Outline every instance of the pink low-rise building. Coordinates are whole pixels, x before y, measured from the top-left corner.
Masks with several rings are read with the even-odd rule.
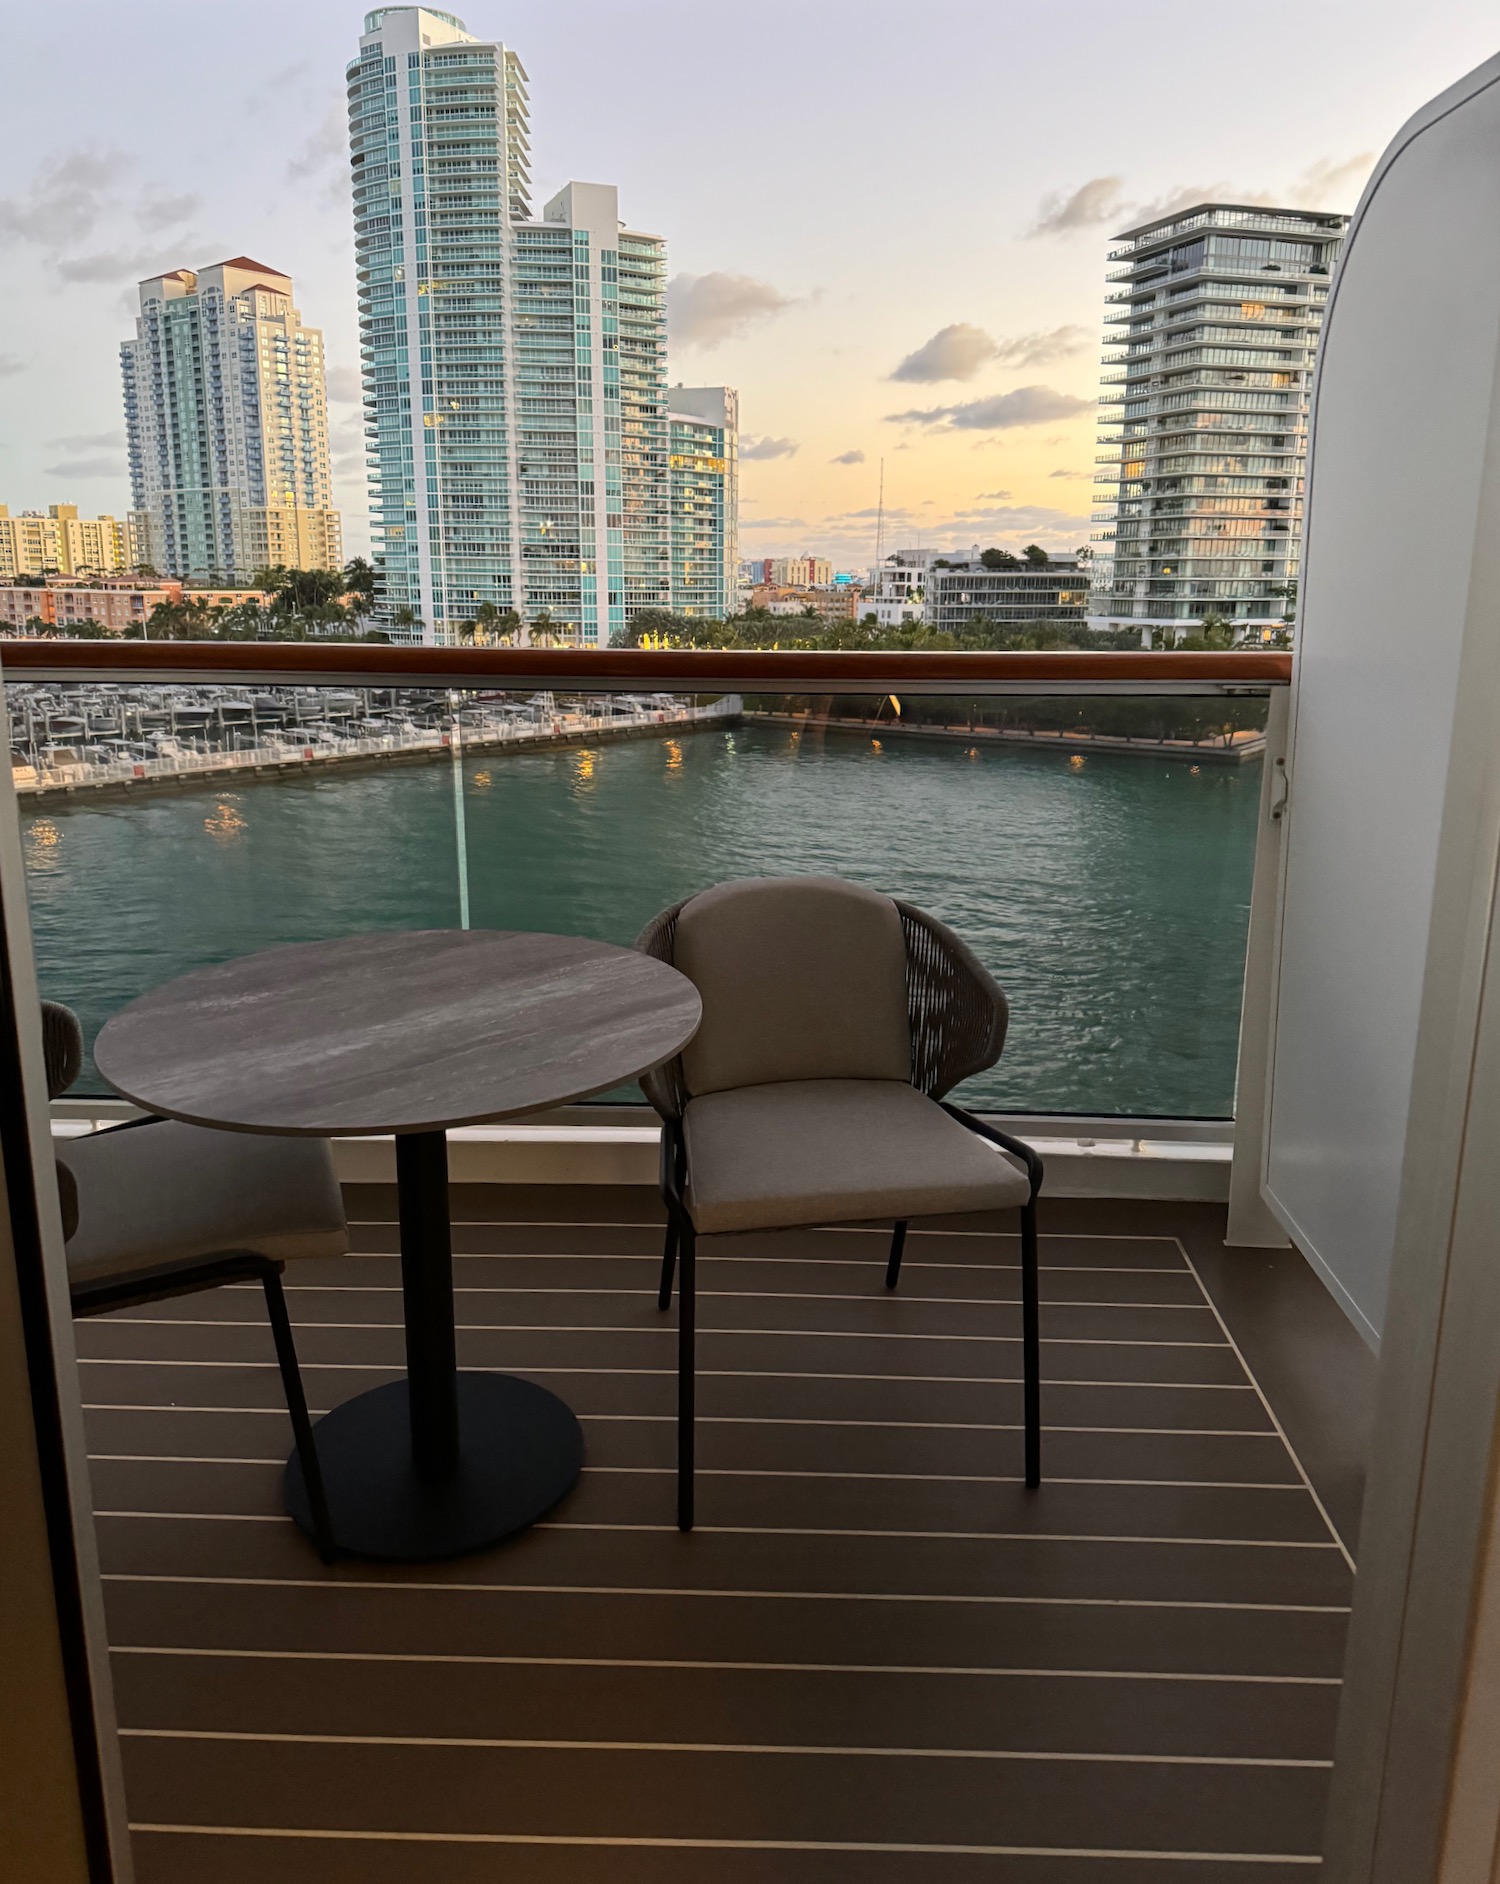
[[[0,582],[0,633],[25,632],[33,622],[39,622],[43,631],[68,628],[90,620],[117,634],[136,624],[147,624],[159,605],[189,599],[217,607],[252,602],[263,604],[270,599],[265,591],[247,588],[188,588],[172,578],[143,582],[139,578],[117,577],[86,583],[51,578],[40,585]]]

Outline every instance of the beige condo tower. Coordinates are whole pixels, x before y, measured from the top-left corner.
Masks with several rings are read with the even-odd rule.
[[[337,568],[342,562],[341,522],[332,502],[323,339],[321,331],[303,325],[289,276],[243,256],[198,271],[176,270],[141,283],[136,338],[122,344],[121,354],[134,509],[131,520],[141,558],[163,574],[186,578],[246,579],[262,567]]]

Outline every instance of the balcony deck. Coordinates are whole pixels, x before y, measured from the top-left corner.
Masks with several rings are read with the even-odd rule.
[[[322,1565],[281,1514],[277,1487],[289,1436],[258,1291],[222,1290],[78,1326],[139,1884],[409,1884],[688,1884],[972,1884],[1002,1876],[1039,1884],[1204,1884],[1301,1879],[1318,1848],[1352,1570],[1334,1523],[1352,1540],[1371,1365],[1361,1346],[1296,1257],[1222,1250],[1222,1213],[1209,1206],[1053,1201],[1043,1215],[1045,1487],[1030,1496],[1019,1486],[1016,1241],[958,1220],[912,1233],[898,1296],[883,1290],[883,1233],[846,1229],[709,1242],[700,1265],[700,1528],[688,1539],[671,1529],[674,1320],[653,1305],[660,1212],[646,1191],[488,1187],[454,1190],[462,1363],[531,1374],[561,1392],[583,1417],[590,1465],[554,1519],[504,1549],[445,1566]],[[373,1186],[350,1194],[357,1256],[289,1271],[289,1295],[315,1409],[390,1377],[402,1363],[393,1193]]]

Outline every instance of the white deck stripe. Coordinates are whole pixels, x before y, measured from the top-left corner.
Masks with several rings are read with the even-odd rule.
[[[922,1430],[1005,1433],[1023,1431],[1021,1423],[914,1421],[699,1415],[695,1424],[799,1426],[889,1430]],[[1230,1429],[1152,1428],[1064,1425],[1048,1422],[1048,1433],[1269,1440],[1279,1443],[1279,1435],[1270,1428]],[[206,1406],[183,1403],[83,1403],[84,1412],[225,1414],[286,1418],[284,1406]],[[588,1413],[574,1415],[582,1422],[609,1423],[675,1423],[675,1414],[614,1414]],[[318,1418],[333,1409],[312,1407],[309,1413]]]
[[[1021,1297],[924,1297],[908,1294],[800,1291],[698,1289],[696,1299],[763,1301],[770,1300],[889,1303],[906,1306],[1020,1308]],[[618,1296],[638,1300],[655,1292],[644,1288],[568,1287],[533,1285],[455,1285],[454,1296]],[[1201,1314],[1207,1312],[1202,1302],[1088,1301],[1041,1297],[1042,1309],[1065,1310],[1187,1311]],[[287,1287],[290,1294],[373,1294],[401,1296],[401,1284],[345,1284],[299,1283]],[[261,1296],[259,1283],[224,1284],[224,1291]],[[299,1324],[309,1327],[347,1325],[309,1321]],[[398,1322],[357,1324],[375,1326],[402,1325]],[[147,1319],[116,1315],[115,1320]],[[245,1316],[247,1324],[256,1317]]]
[[[690,1586],[581,1585],[549,1583],[469,1583],[450,1580],[406,1580],[395,1578],[338,1577],[304,1578],[173,1573],[103,1572],[101,1580],[107,1583],[314,1590],[343,1595],[351,1589],[472,1595],[589,1596],[718,1600],[901,1603],[947,1606],[1132,1609],[1202,1612],[1347,1616],[1352,1612],[1347,1604],[1264,1603],[1190,1599],[900,1592],[719,1589]]]
[[[813,1537],[897,1541],[954,1541],[1101,1545],[1106,1544],[1270,1550],[1337,1551],[1334,1541],[1161,1536],[1150,1534],[1114,1534],[981,1531],[937,1531],[866,1528],[737,1526],[697,1524],[695,1536]],[[184,1523],[243,1523],[288,1526],[292,1521],[284,1512],[248,1513],[97,1509],[96,1520]],[[542,1520],[530,1527],[535,1531],[660,1535],[668,1528],[662,1524]]]
[[[979,1474],[864,1472],[818,1470],[801,1468],[718,1468],[700,1465],[695,1469],[698,1477],[802,1479],[892,1483],[1006,1485],[1023,1484],[1021,1474]],[[1048,1484],[1074,1486],[1286,1492],[1301,1494],[1304,1488],[1299,1481],[1214,1481],[1066,1476],[1048,1473]],[[286,1464],[285,1456],[259,1457],[228,1455],[176,1455],[92,1453],[86,1454],[91,1463],[124,1463],[150,1465],[247,1466],[282,1469]],[[676,1476],[675,1466],[584,1464],[582,1476]]]
[[[452,1227],[479,1228],[642,1229],[664,1234],[666,1218],[642,1220],[469,1219],[451,1218]],[[1039,1245],[1044,1250],[1049,1243],[1088,1241],[1129,1242],[1152,1242],[1177,1246],[1177,1238],[1171,1233],[1052,1231],[1040,1234]],[[890,1237],[890,1225],[817,1225],[788,1231],[727,1232],[723,1235],[856,1235]],[[909,1232],[909,1239],[924,1236],[960,1238],[979,1237],[1019,1241],[1019,1231],[1007,1229],[947,1229],[914,1225]],[[399,1229],[399,1219],[366,1219],[349,1217],[349,1228],[377,1227]]]
[[[573,1262],[611,1262],[661,1266],[661,1252],[516,1250],[510,1251],[454,1250],[454,1261],[535,1262],[553,1264]],[[704,1261],[714,1266],[734,1264],[795,1266],[800,1268],[845,1267],[868,1273],[882,1261],[878,1252],[866,1257],[742,1255],[711,1249],[701,1254]],[[1109,1264],[1077,1264],[1043,1260],[1040,1264],[1042,1279],[1052,1274],[1185,1275],[1181,1265]],[[939,1261],[908,1255],[903,1260],[902,1275],[912,1270],[975,1271],[987,1274],[1021,1273],[1019,1261],[991,1260],[971,1262]],[[393,1263],[399,1260],[399,1250],[351,1249],[340,1257],[311,1260],[342,1263],[355,1259]]]
[[[111,1654],[166,1658],[472,1666],[627,1669],[661,1671],[952,1677],[981,1679],[1094,1680],[1239,1685],[1341,1687],[1341,1677],[1182,1671],[1114,1670],[957,1665],[929,1665],[636,1658],[567,1657],[266,1649],[110,1644]]]
[[[120,1727],[121,1739],[288,1745],[443,1748],[448,1750],[597,1752],[790,1757],[902,1759],[1040,1764],[1115,1764],[1210,1768],[1330,1770],[1333,1761],[1270,1757],[1052,1751],[760,1743],[731,1743],[353,1734],[276,1733],[234,1730]]]
[[[1073,1533],[986,1531],[929,1531],[852,1527],[747,1526],[696,1524],[695,1535],[853,1537],[862,1539],[1085,1544],[1132,1544],[1195,1547],[1336,1551],[1340,1548],[1335,1541],[1162,1536],[1151,1534]],[[541,1519],[533,1528],[539,1530],[658,1534],[664,1529],[663,1525]],[[279,1514],[273,1521],[289,1522]]]
[[[1276,1414],[1201,1278],[1184,1245],[1178,1239],[1178,1247],[1235,1355],[1254,1389],[1266,1414],[1281,1440],[1332,1540],[1352,1574],[1356,1569],[1355,1560],[1344,1541]]]
[[[698,1369],[697,1379],[792,1380],[992,1386],[1022,1385],[1020,1377],[994,1376],[927,1376],[904,1374],[833,1373],[790,1370]],[[78,1356],[78,1365],[119,1367],[231,1369],[279,1372],[275,1360],[201,1360],[173,1358]],[[1256,1392],[1249,1380],[1225,1382],[1082,1380],[1043,1376],[1043,1387],[1094,1388],[1135,1388],[1176,1391]],[[517,1371],[526,1375],[604,1376],[612,1379],[641,1377],[676,1378],[676,1367],[650,1368],[551,1366],[528,1365]],[[303,1373],[318,1371],[403,1375],[406,1369],[393,1363],[301,1361]]]
[[[699,1325],[697,1336],[890,1341],[950,1342],[991,1345],[1020,1345],[1021,1335],[979,1334],[945,1334],[888,1330],[872,1331],[718,1327]],[[675,1335],[675,1323],[655,1320],[639,1324],[491,1324],[464,1321],[459,1327],[459,1333],[551,1334],[590,1335],[594,1334]],[[132,1316],[117,1312],[106,1317],[90,1317],[92,1327],[130,1327],[254,1328],[257,1322],[249,1318],[207,1318]],[[1154,1341],[1074,1337],[1043,1337],[1042,1345],[1228,1351],[1231,1345],[1225,1341]],[[304,1335],[322,1331],[404,1334],[404,1324],[400,1322],[299,1322],[298,1327]]]
[[[1320,1865],[1321,1857],[1307,1855],[1080,1847],[747,1839],[627,1837],[457,1832],[428,1832],[222,1826],[131,1821],[129,1828],[135,1834],[303,1839],[313,1841],[553,1848],[811,1852],[899,1855],[1108,1859],[1169,1862]]]

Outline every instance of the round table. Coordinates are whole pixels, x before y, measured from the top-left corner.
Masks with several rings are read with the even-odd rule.
[[[407,1377],[359,1395],[317,1422],[317,1445],[338,1544],[354,1554],[402,1560],[440,1560],[495,1543],[536,1521],[570,1489],[582,1468],[582,1435],[571,1408],[531,1381],[457,1368],[445,1130],[566,1103],[629,1081],[674,1056],[693,1037],[702,1015],[698,993],[685,976],[635,951],[561,934],[437,930],[388,932],[278,947],[180,977],[126,1006],[97,1035],[94,1063],[115,1091],[148,1111],[206,1127],[284,1135],[395,1135]],[[288,1509],[305,1531],[313,1528],[295,1453],[284,1478]]]

